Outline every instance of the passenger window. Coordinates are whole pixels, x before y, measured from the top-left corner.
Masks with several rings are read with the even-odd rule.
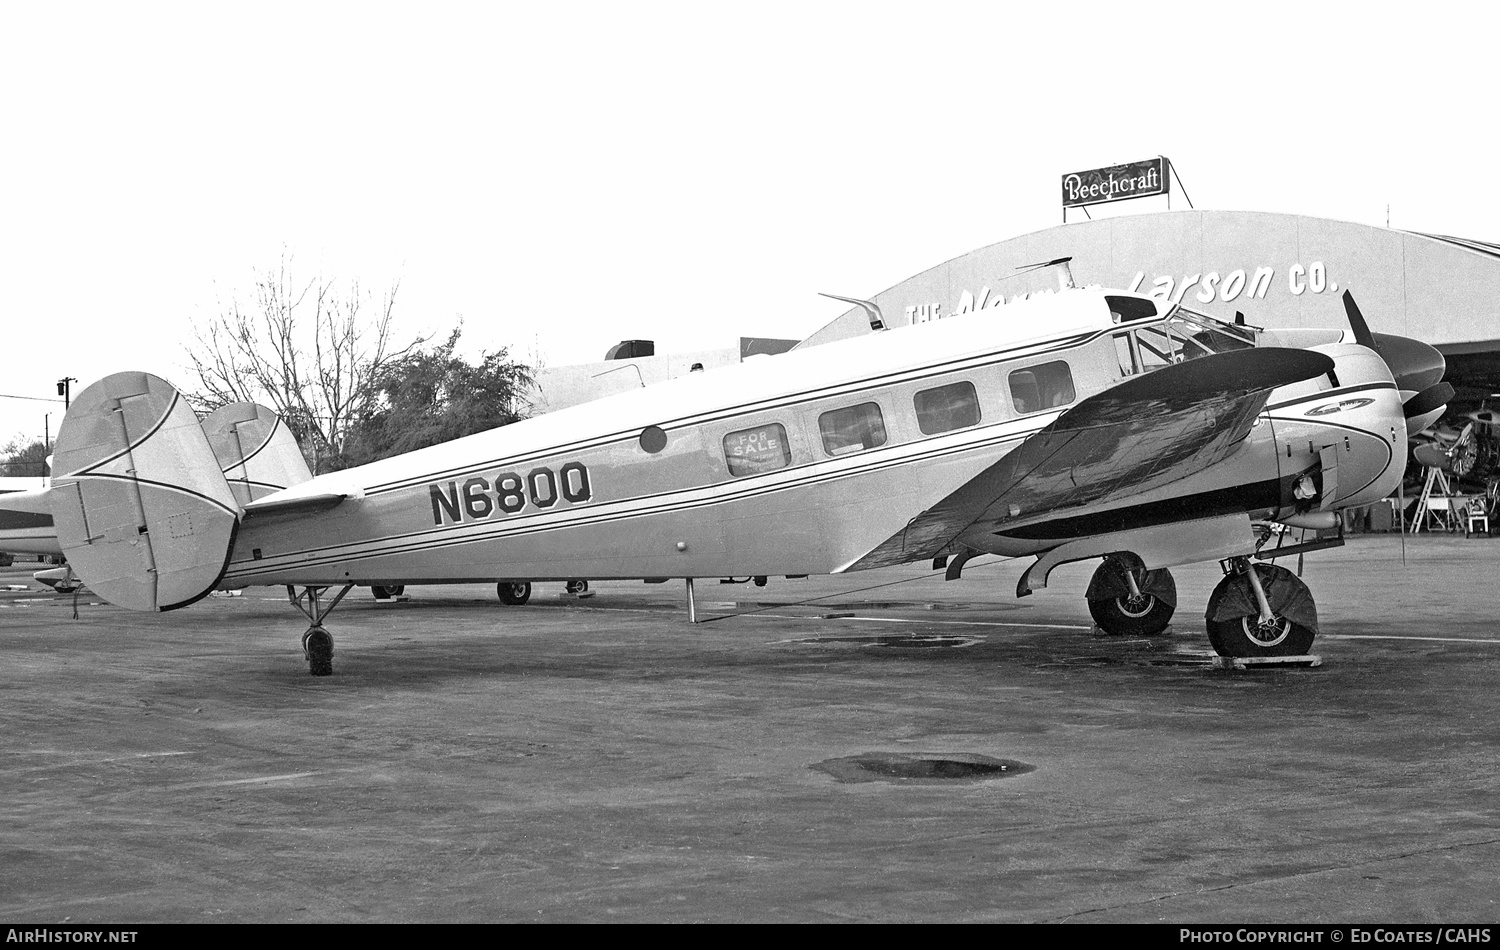
[[[923,435],[932,435],[976,425],[980,422],[980,411],[975,388],[972,383],[962,381],[948,385],[918,392],[913,399],[919,428]]]
[[[819,427],[825,449],[829,455],[840,455],[881,446],[888,440],[880,409],[876,403],[871,402],[823,413],[819,418]]]
[[[788,466],[791,460],[791,452],[784,427],[780,424],[773,423],[754,428],[732,432],[723,438],[723,447],[730,474],[737,477],[757,474],[776,470]]]
[[[1068,405],[1075,400],[1075,392],[1068,364],[1062,360],[1011,372],[1009,380],[1012,399],[1018,412],[1025,414]]]

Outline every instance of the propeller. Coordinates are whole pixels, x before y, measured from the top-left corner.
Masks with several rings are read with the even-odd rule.
[[[1375,351],[1388,366],[1400,392],[1407,395],[1405,401],[1405,415],[1409,420],[1441,410],[1454,395],[1453,387],[1442,380],[1446,370],[1446,362],[1442,354],[1433,347],[1417,339],[1371,331],[1351,292],[1345,290],[1342,299],[1356,342]]]

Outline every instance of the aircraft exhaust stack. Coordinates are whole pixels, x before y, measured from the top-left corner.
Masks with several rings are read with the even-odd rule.
[[[143,611],[168,610],[192,604],[212,590],[224,573],[238,527],[239,506],[197,416],[171,383],[144,372],[112,374],[88,387],[73,399],[56,438],[54,479],[48,497],[60,545],[77,575],[89,588],[116,605]]]

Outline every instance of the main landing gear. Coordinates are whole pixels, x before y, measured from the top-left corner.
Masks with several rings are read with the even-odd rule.
[[[1210,644],[1220,656],[1238,658],[1291,657],[1308,655],[1317,632],[1316,606],[1308,587],[1290,570],[1242,556],[1222,562],[1226,577],[1214,588],[1206,606],[1205,621]],[[1167,570],[1145,570],[1143,563],[1133,553],[1107,555],[1096,571],[1085,594],[1093,620],[1104,633],[1117,636],[1149,636],[1163,632],[1173,614],[1177,597],[1175,583]]]
[[[325,607],[321,605],[321,596],[329,587],[310,586],[303,588],[300,594],[292,584],[287,586],[289,601],[309,618],[311,625],[302,637],[302,645],[311,676],[326,676],[332,674],[333,637],[321,623],[352,588],[354,584],[346,584]]]
[[[1251,562],[1246,556],[1224,562],[1226,577],[1216,587],[1209,599],[1205,616],[1210,642],[1221,656],[1245,658],[1301,656],[1308,654],[1316,634],[1317,622],[1315,603],[1307,586],[1289,570],[1271,564]]]
[[[530,581],[503,581],[497,584],[497,595],[501,603],[508,606],[518,606],[526,604],[531,597],[532,587]],[[565,589],[567,594],[582,597],[590,596],[588,580],[575,579],[566,582]]]
[[[1093,576],[1085,595],[1091,615],[1099,628],[1107,634],[1117,636],[1153,636],[1165,630],[1174,612],[1177,599],[1175,582],[1167,569],[1146,570],[1138,557],[1128,553],[1108,555]]]
[[[503,581],[497,585],[497,594],[501,603],[508,606],[517,606],[524,605],[529,599],[531,595],[531,582]]]

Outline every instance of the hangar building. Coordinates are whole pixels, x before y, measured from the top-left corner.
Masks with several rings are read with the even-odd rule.
[[[1454,407],[1475,402],[1500,387],[1500,245],[1289,214],[1191,210],[1124,216],[1062,225],[992,244],[917,274],[872,297],[890,327],[1003,306],[1020,296],[1057,288],[1053,269],[1021,270],[1037,263],[1070,256],[1075,283],[1138,290],[1228,320],[1241,311],[1249,323],[1267,327],[1346,326],[1341,294],[1350,289],[1373,330],[1415,337],[1436,346],[1448,358],[1448,381],[1460,391]],[[856,306],[809,337],[801,345],[813,345],[870,331],[867,315]]]

